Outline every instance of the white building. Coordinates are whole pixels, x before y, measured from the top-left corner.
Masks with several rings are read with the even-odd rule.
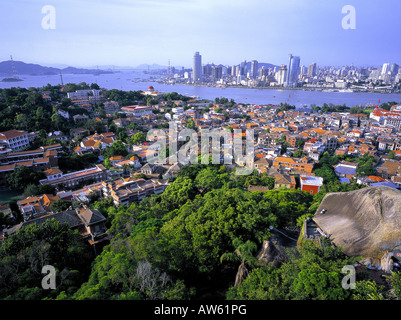
[[[133,105],[134,106],[130,106],[122,107],[121,110],[122,112],[126,113],[131,116],[137,117],[149,115],[153,113],[153,109],[151,106],[147,106]]]
[[[13,150],[14,151],[18,151],[28,146],[29,146],[29,142],[28,133],[23,131],[13,129],[0,133],[0,144],[6,145],[6,147]]]

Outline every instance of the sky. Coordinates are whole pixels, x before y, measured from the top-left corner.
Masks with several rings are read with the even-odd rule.
[[[314,62],[321,66],[341,66],[345,65],[366,66],[380,66],[386,62],[401,64],[400,17],[401,1],[397,0],[225,0],[0,0],[0,61],[9,60],[11,54],[14,60],[51,66],[62,65],[85,67],[110,65],[123,66],[136,66],[142,64],[157,64],[179,66],[192,67],[192,58],[195,51],[201,52],[203,64],[210,63],[229,65],[238,64],[242,61],[256,60],[277,65],[288,64],[288,54],[301,56],[301,65],[309,65]],[[343,29],[343,20],[356,23],[354,29]],[[341,12],[345,5],[353,6],[355,15]],[[54,15],[49,14],[43,7],[51,5],[54,9]],[[55,25],[48,24],[54,21]]]

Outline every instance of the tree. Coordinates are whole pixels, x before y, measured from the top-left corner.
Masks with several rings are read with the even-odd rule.
[[[105,158],[109,158],[113,156],[117,156],[120,155],[124,157],[128,154],[127,148],[125,144],[120,140],[116,140],[111,146],[107,146],[103,151],[103,155]]]
[[[87,278],[90,272],[90,265],[94,258],[93,249],[81,240],[79,233],[70,230],[68,224],[62,224],[54,219],[48,219],[40,227],[35,224],[31,224],[20,229],[3,240],[0,250],[0,299],[27,300],[55,299],[61,291],[71,294],[76,291]],[[41,272],[44,265],[52,265],[56,271],[56,289],[48,290],[39,287],[43,276]]]
[[[145,133],[141,132],[137,132],[139,133],[135,133],[131,138],[131,143],[134,145],[140,144],[146,141],[146,137]]]
[[[57,213],[58,212],[59,212],[67,210],[71,205],[72,207],[72,203],[70,200],[66,200],[60,199],[51,204],[51,210]]]
[[[41,179],[47,178],[43,172],[34,169],[30,167],[21,166],[14,169],[7,177],[7,181],[8,185],[11,189],[18,190],[24,190],[28,185],[32,184],[37,185]]]
[[[104,162],[104,166],[108,169],[110,169],[112,166],[111,162],[109,158],[105,158]]]
[[[29,184],[24,190],[23,195],[27,197],[30,196],[35,196],[45,194],[53,194],[53,196],[56,192],[56,188],[53,186],[49,184],[37,184],[39,185],[33,184]]]
[[[241,263],[236,274],[234,287],[236,287],[242,283],[243,279],[245,279],[249,273],[247,267],[246,269],[246,264],[252,266],[256,264],[258,260],[252,254],[257,250],[257,246],[254,242],[247,240],[244,244],[244,242],[237,238],[233,240],[233,246],[237,249],[235,249],[234,253],[224,253],[220,259],[222,263],[225,260],[233,261],[240,260]]]
[[[253,270],[240,286],[230,288],[227,294],[230,299],[235,299],[254,298],[258,299],[317,300],[342,300],[351,298],[351,292],[342,288],[341,282],[344,275],[341,270],[344,265],[353,265],[357,258],[355,257],[347,257],[342,251],[340,247],[335,247],[325,242],[322,246],[318,246],[311,242],[306,242],[299,249],[289,252],[288,261],[277,267],[261,267]]]

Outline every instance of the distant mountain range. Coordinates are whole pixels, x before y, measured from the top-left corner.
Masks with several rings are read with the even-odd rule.
[[[16,76],[21,75],[54,75],[62,73],[63,74],[97,74],[114,73],[110,70],[89,69],[70,67],[63,68],[47,67],[36,64],[27,63],[20,61],[13,61],[9,60],[7,61],[0,62],[0,75],[7,76],[14,76],[13,71],[13,63],[16,72]]]
[[[156,64],[141,64],[135,67],[121,67],[112,65],[106,66],[101,66],[102,69],[94,68],[58,67],[48,67],[37,64],[27,63],[20,61],[13,61],[10,60],[6,61],[0,62],[0,76],[14,76],[13,71],[13,63],[16,72],[16,76],[23,75],[47,75],[68,74],[103,74],[112,73],[124,70],[158,70],[167,69],[167,66]],[[258,67],[272,68],[277,67],[272,64],[259,62]],[[180,70],[183,66],[174,66],[176,70]],[[247,64],[247,69],[250,70],[251,64],[249,61]]]

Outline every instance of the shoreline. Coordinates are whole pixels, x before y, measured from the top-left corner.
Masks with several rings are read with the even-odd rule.
[[[243,89],[266,90],[290,91],[299,91],[322,92],[327,92],[350,93],[365,93],[388,94],[400,94],[401,96],[401,92],[384,92],[377,90],[361,90],[355,91],[351,89],[353,91],[341,91],[345,89],[320,88],[302,88],[280,87],[253,87],[233,85],[225,86],[215,85],[199,84],[177,83],[172,84],[161,81],[155,80],[156,83],[165,85],[174,86],[179,85],[197,87],[205,87],[216,88],[227,89],[231,88],[238,89]]]

